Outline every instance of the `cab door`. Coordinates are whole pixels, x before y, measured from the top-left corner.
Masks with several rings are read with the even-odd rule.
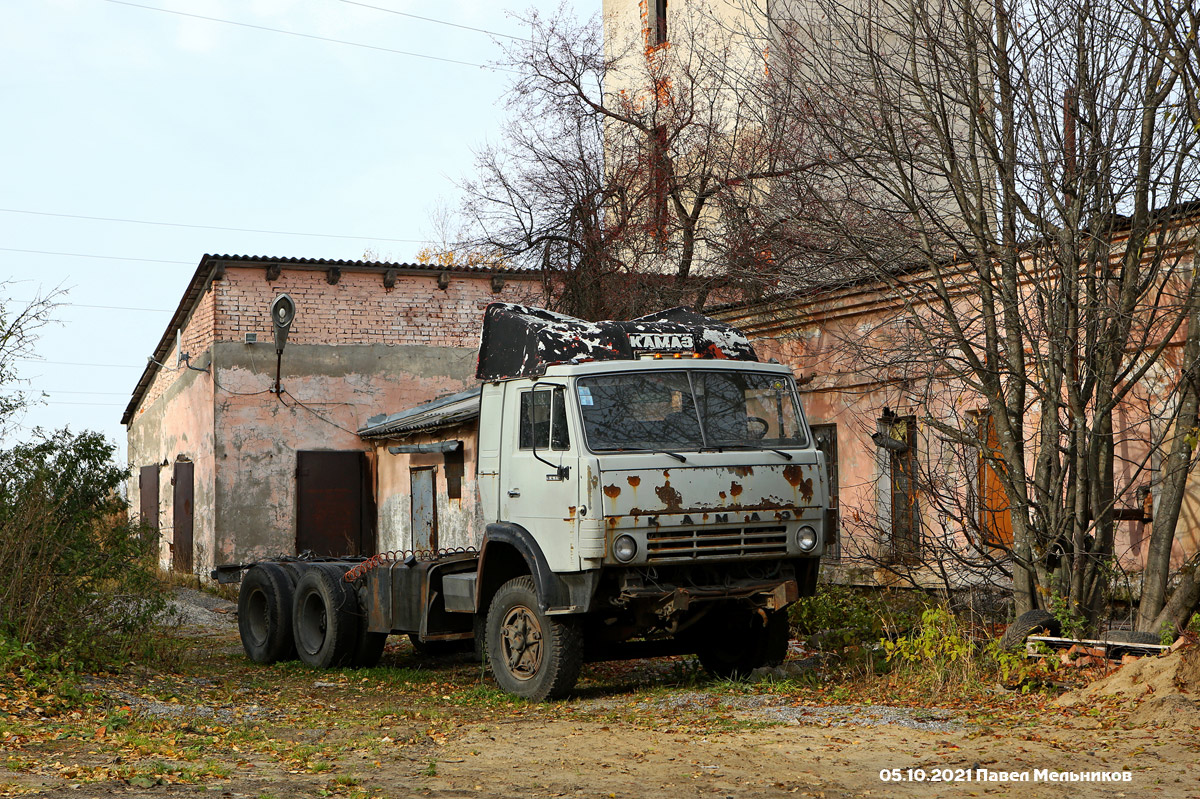
[[[578,555],[575,551],[578,498],[578,453],[566,406],[569,395],[562,385],[541,383],[526,387],[509,384],[510,392],[505,401],[506,417],[502,433],[504,441],[500,486],[501,520],[522,526],[534,536],[553,570],[570,571],[578,568]]]

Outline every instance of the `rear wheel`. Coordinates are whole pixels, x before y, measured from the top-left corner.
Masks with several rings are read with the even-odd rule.
[[[294,583],[291,575],[285,568],[273,563],[261,563],[251,568],[243,579],[239,593],[238,610],[239,631],[244,650],[251,660],[261,663],[272,663],[296,658],[292,624],[292,610],[294,594]]]
[[[757,668],[781,663],[786,657],[790,633],[786,610],[767,612],[765,622],[762,615],[754,611],[731,610],[720,612],[709,625],[700,624],[704,637],[698,642],[697,655],[703,667],[713,676],[723,679],[738,679],[746,677]]]
[[[578,621],[570,617],[548,616],[541,611],[532,577],[524,576],[509,581],[500,588],[491,602],[487,620],[487,651],[497,683],[506,691],[530,700],[537,701],[561,697],[574,688],[582,663],[583,637]]]
[[[306,570],[297,583],[293,608],[293,625],[297,652],[301,660],[310,666],[321,668],[353,665],[358,644],[360,619],[357,598],[351,586],[344,581],[342,569],[318,563]]]

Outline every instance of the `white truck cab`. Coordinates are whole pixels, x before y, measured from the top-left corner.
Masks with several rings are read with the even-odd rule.
[[[631,362],[612,361],[548,367],[542,377],[486,384],[481,400],[477,481],[484,518],[521,525],[537,540],[551,570],[573,572],[609,566],[681,564],[819,556],[827,491],[823,455],[813,446],[790,370],[780,365],[717,360],[645,358]]]

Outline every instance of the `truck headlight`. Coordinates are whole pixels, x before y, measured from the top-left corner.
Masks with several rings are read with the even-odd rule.
[[[818,537],[816,531],[811,527],[806,525],[801,527],[796,534],[796,544],[803,552],[809,552],[816,548]]]
[[[615,539],[612,549],[613,555],[615,559],[623,563],[633,560],[637,553],[637,544],[633,537],[626,535],[622,535]]]

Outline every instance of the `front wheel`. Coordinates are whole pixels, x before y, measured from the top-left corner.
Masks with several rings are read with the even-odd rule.
[[[742,679],[759,667],[778,665],[786,658],[790,633],[786,609],[766,613],[765,621],[760,613],[749,611],[727,611],[718,613],[710,625],[700,624],[697,632],[702,635],[697,647],[697,654],[702,666],[713,676],[722,679]]]
[[[510,580],[501,587],[492,600],[487,617],[487,651],[497,683],[507,692],[534,701],[558,698],[568,693],[575,686],[582,664],[583,636],[578,622],[574,618],[548,616],[540,610],[536,589],[531,577],[525,576]]]

